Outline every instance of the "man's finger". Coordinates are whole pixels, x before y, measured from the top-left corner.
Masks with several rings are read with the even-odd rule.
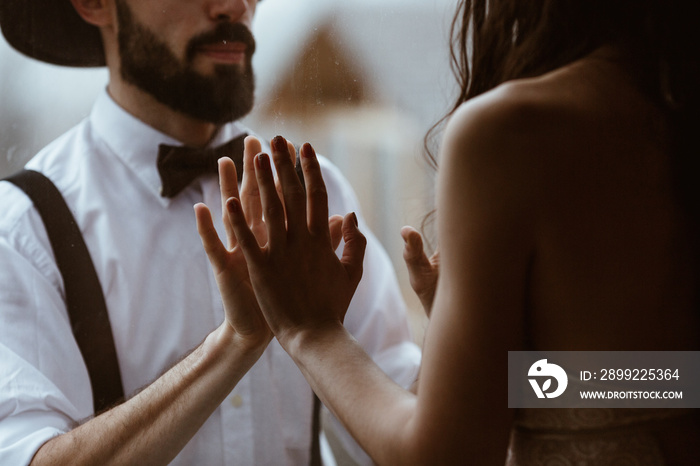
[[[255,136],[249,136],[245,138],[244,145],[243,172],[241,188],[241,199],[243,211],[249,224],[262,220],[262,209],[259,190],[255,173],[254,161],[254,157],[262,151],[262,147],[260,142]]]
[[[261,250],[258,244],[256,237],[247,224],[240,201],[235,198],[229,198],[225,205],[228,212],[232,227],[238,243],[238,247],[242,250],[248,264],[257,264],[260,260],[262,256]]]
[[[228,248],[231,249],[236,245],[235,237],[231,228],[225,206],[226,199],[233,197],[239,198],[237,175],[234,162],[229,157],[222,157],[218,162],[219,184],[220,188],[222,211],[222,219],[227,237]]]
[[[294,144],[291,141],[287,140],[288,151],[290,155],[290,159],[292,163],[292,164],[296,166],[296,148]]]
[[[211,213],[207,206],[201,203],[197,203],[194,207],[198,233],[201,239],[204,249],[215,272],[222,270],[225,266],[227,250],[220,240],[213,224]]]
[[[337,249],[342,239],[342,231],[343,217],[340,215],[332,215],[328,220],[328,228],[330,235],[331,245],[333,250]]]

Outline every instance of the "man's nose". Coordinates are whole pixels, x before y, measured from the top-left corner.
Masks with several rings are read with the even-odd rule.
[[[248,12],[251,17],[256,0],[209,0],[208,5],[209,15],[212,20],[217,21],[237,21],[245,17]]]

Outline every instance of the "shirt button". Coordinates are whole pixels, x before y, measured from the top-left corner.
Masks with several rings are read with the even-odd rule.
[[[238,408],[242,406],[243,402],[243,400],[241,396],[237,394],[230,399],[230,400],[231,405],[235,408]]]

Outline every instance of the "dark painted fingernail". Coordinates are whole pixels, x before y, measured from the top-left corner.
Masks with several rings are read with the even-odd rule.
[[[315,156],[315,152],[313,148],[309,143],[305,143],[302,147],[302,149],[301,154],[306,158],[312,158]]]
[[[258,169],[262,169],[266,170],[270,168],[270,164],[268,155],[264,153],[261,153],[256,156],[255,161],[256,166]]]
[[[273,139],[273,148],[278,151],[286,151],[287,149],[287,144],[285,138],[279,135]]]
[[[358,221],[356,214],[356,213],[353,212],[352,215],[353,220],[356,227],[358,227],[359,226]]]

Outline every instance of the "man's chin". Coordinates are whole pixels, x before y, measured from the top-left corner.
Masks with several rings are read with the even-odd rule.
[[[157,101],[175,111],[201,121],[218,124],[222,124],[242,118],[252,110],[254,98],[254,77],[241,70],[242,65],[220,65],[193,63],[188,69],[165,79],[152,73],[150,69],[146,70],[134,69],[131,74],[122,72],[126,81],[154,97]]]
[[[244,100],[239,94],[235,100],[227,99],[215,100],[200,100],[192,102],[190,106],[179,108],[178,111],[190,117],[206,122],[221,125],[241,119],[249,113],[253,107],[253,97]],[[222,103],[228,101],[228,106]]]

